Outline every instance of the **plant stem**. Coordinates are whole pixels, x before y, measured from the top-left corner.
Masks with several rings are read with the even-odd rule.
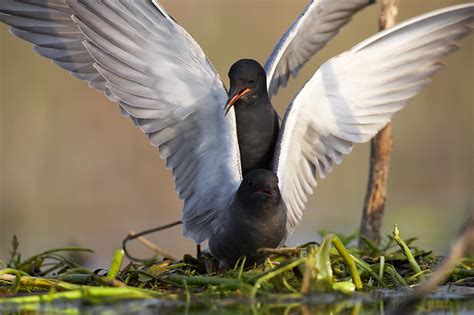
[[[122,249],[117,249],[114,254],[113,260],[108,273],[106,277],[111,280],[116,278],[119,272],[123,262],[124,256],[124,250]]]
[[[65,291],[71,290],[78,289],[82,288],[83,286],[66,282],[61,280],[40,278],[28,276],[21,276],[19,283],[20,283],[20,286],[24,287],[29,291],[48,290],[53,288],[58,290]],[[11,282],[18,281],[18,277],[15,275],[8,274],[0,275],[0,279]]]
[[[362,282],[355,263],[353,259],[351,257],[349,253],[343,244],[337,236],[335,236],[332,241],[333,244],[336,249],[348,267],[354,284],[357,290],[359,290],[363,288]]]
[[[81,299],[89,301],[100,301],[102,302],[107,299],[111,301],[114,301],[126,299],[150,299],[159,296],[155,292],[148,290],[127,287],[119,288],[114,288],[92,287],[83,286],[82,288],[66,292],[50,293],[42,295],[32,295],[7,298],[0,298],[0,305],[4,303],[13,304],[39,303],[50,302],[59,299]]]
[[[423,274],[421,269],[406,243],[401,239],[399,235],[399,231],[397,225],[394,225],[393,233],[393,237],[396,242],[400,247],[403,253],[408,260],[410,265],[415,273],[419,275],[417,277],[419,281],[424,281],[425,279],[424,274]]]
[[[299,265],[305,262],[305,258],[301,258],[297,260],[296,260],[289,264],[285,266],[267,274],[259,278],[258,278],[253,287],[251,293],[251,297],[255,297],[259,288],[260,288],[261,284],[282,273],[286,271],[290,270]]]
[[[301,293],[305,294],[309,293],[311,286],[311,279],[313,278],[313,274],[314,270],[313,269],[316,262],[316,253],[317,251],[314,245],[310,245],[312,246],[308,246],[307,251],[308,252],[306,262],[305,260],[305,265],[303,277],[300,290]]]
[[[359,267],[367,272],[375,279],[385,288],[387,288],[387,285],[384,283],[383,278],[379,277],[373,270],[371,266],[361,259],[352,254],[351,253],[351,257]]]
[[[13,278],[14,278],[12,287],[14,293],[17,293],[20,287],[21,283],[21,277],[27,275],[27,274],[19,270],[8,268],[7,269],[1,270],[0,271],[0,280],[4,280],[9,278],[9,276]],[[11,280],[6,280],[9,281]]]
[[[237,289],[241,288],[245,286],[244,282],[238,279],[225,278],[219,277],[193,276],[175,275],[171,275],[163,278],[165,280],[181,284],[185,281],[187,285],[217,285],[224,286],[232,288]]]
[[[66,247],[62,248],[59,248],[51,250],[49,250],[33,256],[25,260],[19,265],[17,269],[21,269],[29,264],[33,262],[38,258],[52,253],[70,251],[78,251],[94,253],[94,251],[90,249],[86,248],[78,247]]]

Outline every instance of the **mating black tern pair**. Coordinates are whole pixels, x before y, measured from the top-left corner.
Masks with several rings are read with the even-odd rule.
[[[323,64],[295,97],[286,111],[280,130],[278,117],[269,99],[318,51],[349,21],[352,15],[374,1],[364,0],[328,0],[310,1],[303,12],[279,42],[264,67],[249,59],[240,60],[231,67],[229,93],[200,47],[184,29],[171,18],[156,0],[0,0],[0,20],[9,25],[13,34],[34,44],[34,50],[106,95],[118,105],[123,115],[129,116],[148,137],[172,170],[180,198],[184,200],[183,217],[184,235],[199,243],[208,240],[211,253],[219,260],[222,267],[233,266],[239,257],[247,256],[247,264],[260,263],[263,257],[257,250],[262,247],[279,247],[301,219],[308,194],[312,193],[318,178],[322,178],[351,151],[353,144],[368,141],[429,82],[430,77],[443,66],[441,59],[458,48],[455,42],[471,32],[474,21],[474,3],[459,5],[439,10],[414,18],[373,36]]]

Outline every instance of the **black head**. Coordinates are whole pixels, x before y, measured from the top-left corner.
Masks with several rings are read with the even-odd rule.
[[[245,176],[238,190],[238,196],[241,202],[248,205],[254,206],[267,205],[271,205],[279,203],[281,199],[281,197],[278,185],[278,179],[276,175],[269,170],[263,169],[258,169],[250,172]]]
[[[228,74],[230,81],[230,87],[229,96],[225,108],[226,114],[234,104],[239,100],[248,101],[256,98],[260,96],[267,96],[266,77],[265,69],[256,61],[251,59],[241,59],[233,64],[230,69]]]

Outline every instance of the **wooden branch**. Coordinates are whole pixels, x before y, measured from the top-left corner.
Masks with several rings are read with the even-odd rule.
[[[372,242],[379,245],[381,237],[380,233],[386,200],[387,190],[387,180],[391,154],[393,146],[392,130],[390,122],[386,127],[379,132],[371,141],[370,165],[368,186],[365,198],[361,227],[361,235],[372,241]],[[380,31],[395,25],[398,12],[399,0],[383,0],[381,13],[379,19],[379,25]],[[359,248],[365,244],[361,238],[359,241]]]
[[[392,27],[396,24],[396,16],[398,15],[399,9],[399,0],[383,0],[382,5],[382,10],[379,19],[379,29],[382,30]]]

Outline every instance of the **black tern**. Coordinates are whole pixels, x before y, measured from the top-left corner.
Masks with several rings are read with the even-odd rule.
[[[270,170],[258,169],[250,172],[245,176],[236,193],[233,201],[223,217],[221,227],[215,231],[209,240],[209,248],[212,254],[219,260],[221,268],[234,267],[239,258],[246,256],[245,264],[249,266],[263,262],[265,255],[257,250],[266,247],[275,248],[285,239],[286,231],[286,208],[279,191],[277,177]]]
[[[271,169],[270,166],[279,132],[279,117],[272,105],[267,91],[266,76],[265,70],[257,61],[249,59],[241,59],[232,65],[229,72],[230,84],[230,90],[228,99],[225,106],[226,114],[234,104],[235,112],[242,173],[244,177],[249,171],[257,169]]]

